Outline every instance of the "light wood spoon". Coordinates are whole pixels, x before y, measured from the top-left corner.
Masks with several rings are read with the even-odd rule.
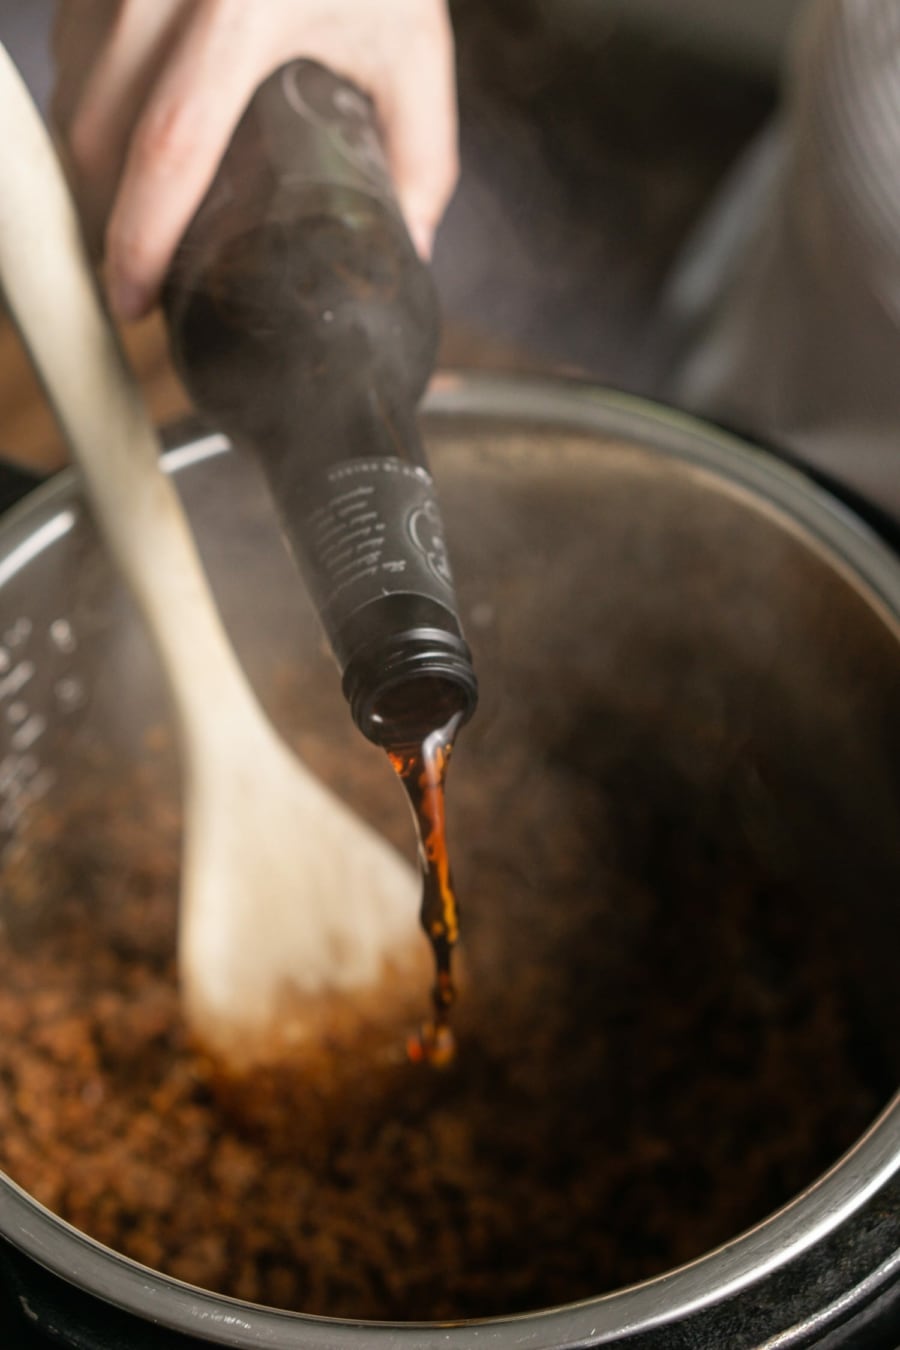
[[[270,726],[245,679],[220,622],[178,496],[159,465],[160,446],[122,351],[98,295],[71,197],[49,136],[10,58],[0,46],[0,275],[9,306],[80,469],[103,536],[145,617],[169,683],[179,725],[186,816],[179,931],[179,965],[185,1012],[205,1041],[238,1065],[265,1055],[268,1045],[304,1034],[302,1024],[284,1025],[292,991],[312,998],[373,988],[395,964],[427,970],[417,919],[419,883],[411,866],[307,772]]]

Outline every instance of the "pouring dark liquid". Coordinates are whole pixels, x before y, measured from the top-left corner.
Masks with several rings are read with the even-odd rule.
[[[420,915],[422,927],[431,945],[435,963],[435,983],[433,991],[433,1020],[423,1025],[417,1036],[410,1037],[407,1048],[410,1059],[442,1067],[451,1062],[456,1051],[449,1017],[456,995],[452,958],[459,936],[459,909],[451,872],[446,828],[445,791],[446,776],[457,733],[465,718],[464,708],[452,706],[458,699],[457,692],[451,684],[425,681],[420,688],[404,689],[393,716],[386,706],[382,712],[383,725],[382,738],[390,760],[408,795],[418,835],[420,860],[423,876],[423,895]],[[446,704],[446,721],[424,734],[415,729],[417,708],[433,709]]]
[[[268,79],[252,100],[208,194],[184,238],[163,294],[174,360],[197,408],[258,460],[268,481],[285,539],[311,594],[340,670],[353,720],[366,737],[386,750],[409,795],[418,831],[424,875],[423,925],[435,952],[434,1023],[423,1032],[417,1055],[436,1064],[453,1057],[448,1015],[455,994],[450,959],[459,932],[444,830],[444,779],[454,737],[476,706],[477,684],[459,618],[437,497],[416,423],[416,410],[434,365],[439,329],[437,299],[428,269],[415,251],[394,198],[368,99],[318,65],[295,61]]]

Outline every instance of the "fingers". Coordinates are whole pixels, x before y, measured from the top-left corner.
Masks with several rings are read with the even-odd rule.
[[[453,40],[444,0],[314,0],[62,0],[55,47],[61,73],[56,104],[67,123],[83,201],[95,219],[106,219],[106,279],[113,308],[124,319],[139,317],[152,305],[179,240],[214,175],[232,133],[255,87],[277,66],[297,56],[318,60],[364,88],[376,101],[399,202],[419,252],[428,257],[436,227],[457,177],[456,112]]]
[[[456,184],[458,173],[456,94],[453,35],[445,0],[336,0],[280,0],[281,5],[293,10],[295,27],[277,60],[270,48],[271,68],[294,56],[319,61],[366,91],[375,101],[395,189],[414,242],[424,258],[429,257],[436,227]]]
[[[234,129],[257,83],[258,67],[251,29],[242,34],[242,6],[210,0],[197,5],[144,105],[132,135],[107,231],[106,246],[107,285],[113,310],[123,319],[138,318],[152,306],[179,240],[210,183]]]
[[[380,80],[373,93],[383,126],[387,153],[397,195],[415,246],[424,258],[430,258],[435,231],[455,187],[458,175],[458,144],[453,41],[447,22],[437,33],[430,24],[413,36],[401,79],[395,67],[385,72],[393,78]]]

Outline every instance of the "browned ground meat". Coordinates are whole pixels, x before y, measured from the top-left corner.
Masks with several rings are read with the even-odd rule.
[[[583,785],[547,765],[504,820],[503,851],[457,849],[479,890],[464,892],[467,978],[457,1013],[459,1058],[443,1073],[404,1062],[402,1025],[392,1030],[399,1053],[375,1060],[365,1042],[330,1059],[327,1024],[317,1059],[224,1086],[206,1057],[190,1045],[179,1016],[173,956],[178,852],[178,818],[151,789],[130,783],[98,801],[87,788],[66,819],[36,821],[29,863],[16,867],[5,898],[7,935],[0,938],[0,1164],[37,1199],[95,1238],[179,1279],[249,1300],[328,1315],[408,1319],[491,1315],[587,1297],[689,1259],[766,1214],[827,1166],[873,1117],[885,1093],[877,1072],[854,1051],[855,1015],[841,979],[839,954],[802,905],[756,875],[744,855],[710,873],[681,855],[677,829],[661,842],[655,865],[678,874],[678,895],[645,881],[624,882],[591,861],[604,844]],[[491,810],[496,787],[486,773],[461,786],[473,811]],[[598,887],[583,885],[593,865]]]

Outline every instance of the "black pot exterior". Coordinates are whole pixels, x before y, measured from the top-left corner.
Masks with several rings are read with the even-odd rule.
[[[41,484],[42,479],[22,467],[0,458],[0,516]]]

